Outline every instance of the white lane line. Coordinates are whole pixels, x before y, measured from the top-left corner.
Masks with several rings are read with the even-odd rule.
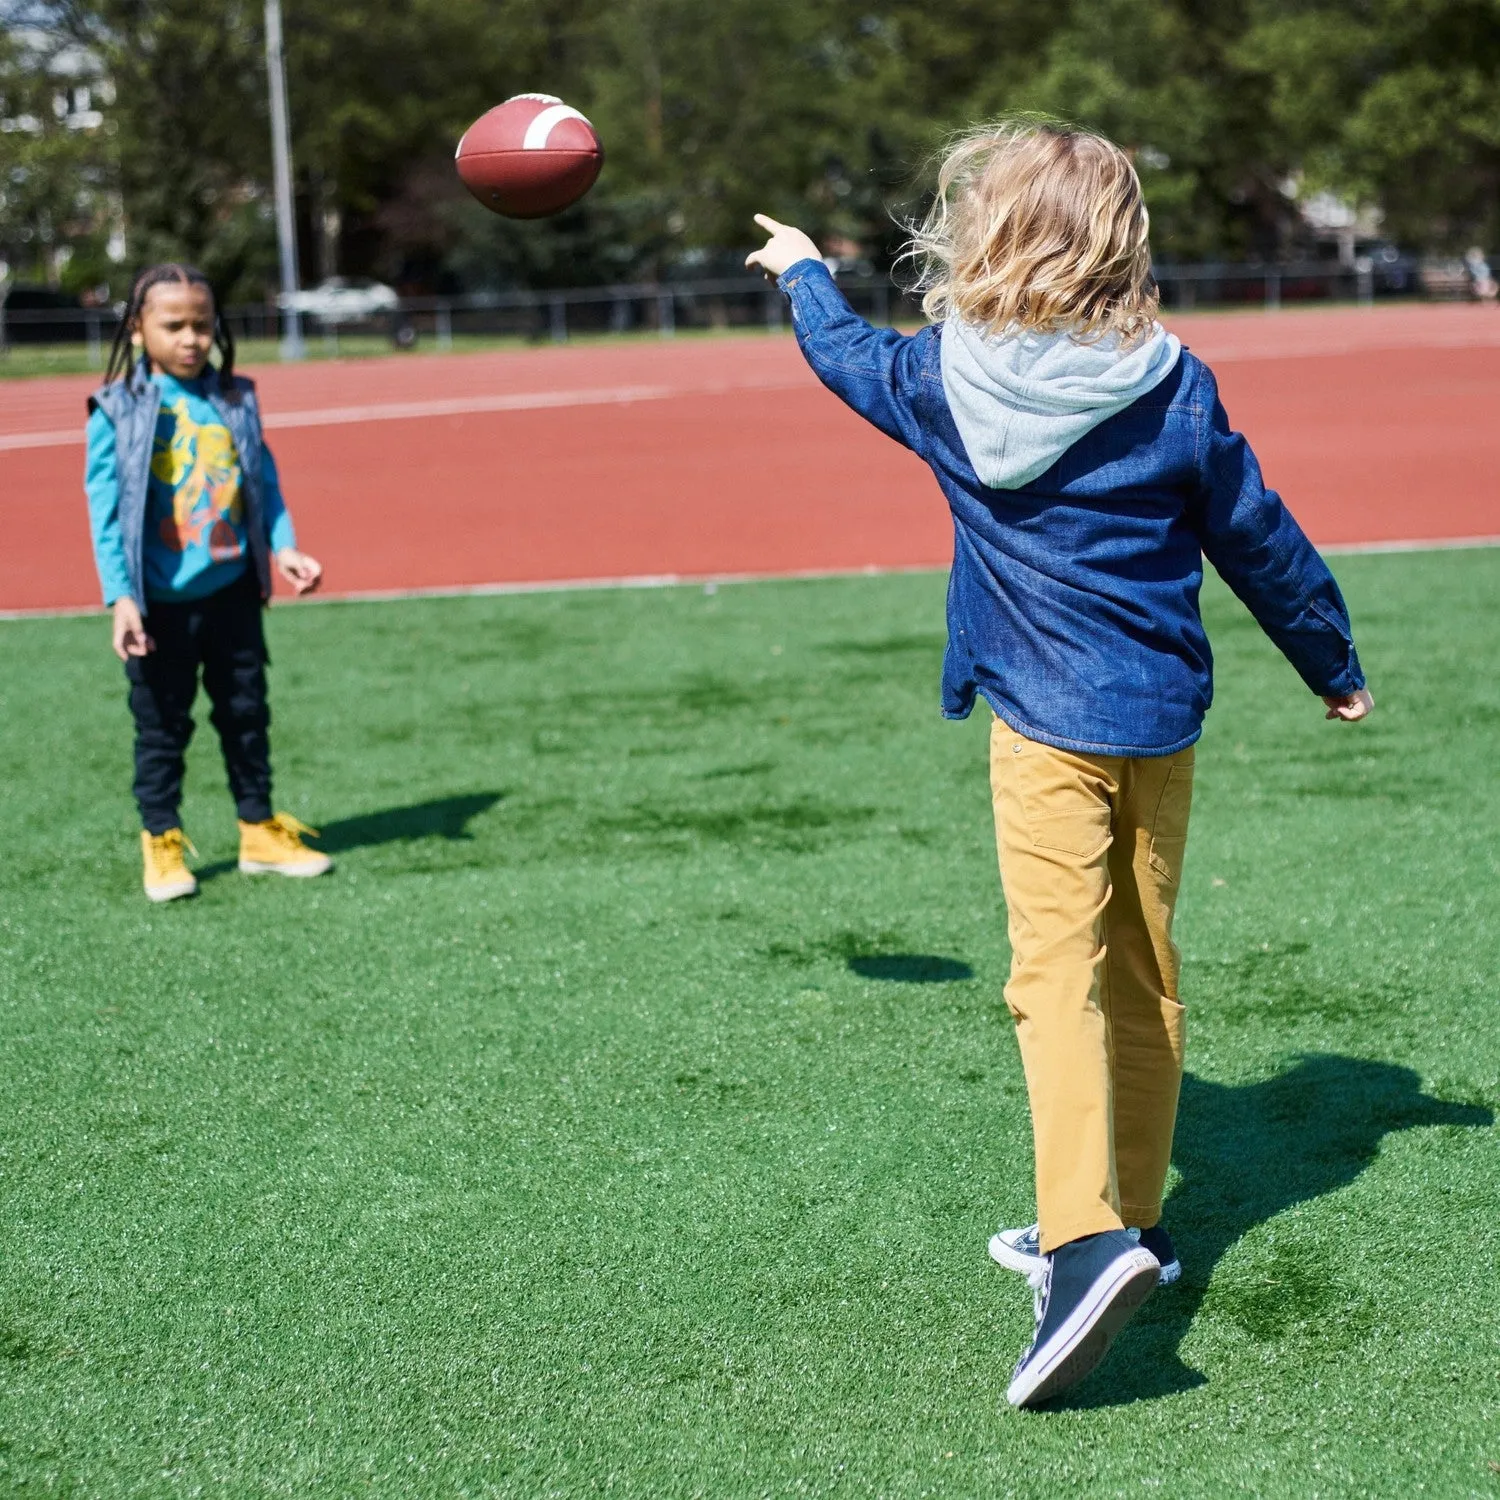
[[[712,382],[693,386],[645,385],[527,392],[342,406],[267,413],[263,423],[270,430],[519,411],[660,401],[693,396],[734,394],[743,391],[773,391],[811,388],[814,378],[806,376]],[[83,445],[84,435],[82,426],[69,428],[0,435],[0,452],[47,447]]]
[[[1492,548],[1500,547],[1500,535],[1476,535],[1464,537],[1428,539],[1407,539],[1387,541],[1316,544],[1318,552],[1341,555],[1357,555]]]
[[[334,425],[605,404],[629,404],[633,402],[665,399],[684,393],[673,387],[644,385],[567,391],[544,391],[343,406],[266,414],[264,425],[268,430]]]
[[[1460,338],[1414,342],[1389,342],[1331,341],[1315,346],[1281,349],[1251,344],[1217,346],[1208,342],[1196,347],[1184,337],[1183,346],[1196,354],[1211,368],[1226,364],[1283,360],[1288,361],[1326,357],[1345,358],[1351,356],[1431,351],[1438,352],[1463,349],[1492,349],[1500,346],[1500,333],[1495,338],[1483,340]]]
[[[562,592],[665,589],[681,587],[702,587],[712,591],[718,587],[768,582],[833,580],[934,573],[942,570],[931,564],[893,565],[869,565],[776,571],[648,574],[474,584],[322,593],[296,601],[278,595],[278,604],[295,603],[298,608],[336,604],[393,602],[412,600],[520,595]],[[103,605],[0,610],[0,622],[105,615]]]
[[[390,602],[410,600],[519,595],[558,592],[727,586],[782,581],[810,581],[946,573],[946,567],[922,564],[902,566],[867,565],[837,568],[779,571],[647,574],[589,578],[493,583],[327,593],[297,602],[299,607],[333,604]],[[1500,535],[1437,539],[1417,539],[1387,542],[1324,544],[1317,549],[1322,553],[1345,555],[1428,552],[1458,549],[1500,548]],[[104,615],[103,606],[73,606],[69,607],[0,610],[0,622]]]

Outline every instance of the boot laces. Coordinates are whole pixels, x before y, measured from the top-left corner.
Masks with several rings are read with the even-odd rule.
[[[181,828],[174,828],[159,834],[150,835],[150,846],[154,865],[159,867],[183,862],[184,849],[195,857],[199,857],[198,851]]]
[[[264,825],[279,841],[290,846],[301,848],[303,836],[316,838],[320,836],[318,830],[304,823],[294,815],[284,812],[276,812]]]
[[[1051,1288],[1053,1258],[1049,1254],[1044,1259],[1041,1267],[1028,1273],[1027,1280],[1033,1291],[1033,1307],[1035,1320],[1039,1328],[1044,1316]]]
[[[1040,1268],[1027,1273],[1027,1279],[1033,1291],[1033,1308],[1036,1327],[1032,1339],[1017,1361],[1012,1376],[1018,1375],[1032,1355],[1036,1347],[1051,1288],[1053,1256],[1047,1255]]]

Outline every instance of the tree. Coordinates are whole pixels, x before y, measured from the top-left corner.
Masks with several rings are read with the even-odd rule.
[[[899,219],[921,208],[931,154],[950,131],[997,114],[1034,109],[1104,130],[1134,152],[1152,209],[1156,250],[1166,260],[1272,254],[1296,247],[1296,183],[1382,207],[1391,230],[1414,245],[1459,245],[1500,235],[1500,0],[945,0],[597,0],[349,0],[338,6],[284,0],[301,255],[308,275],[373,273],[411,289],[576,284],[731,266],[754,237],[749,216],[760,209],[800,221],[817,235],[854,240],[884,264],[900,249]],[[135,257],[195,257],[233,297],[259,295],[275,281],[260,0],[33,0],[58,33],[87,39],[103,56],[117,86],[115,147]],[[495,219],[466,196],[450,166],[459,134],[485,107],[523,90],[559,93],[591,115],[606,144],[605,172],[591,195],[571,212],[531,225]]]
[[[9,265],[14,279],[40,281],[76,290],[108,280],[110,269],[106,251],[115,208],[117,162],[110,130],[68,118],[68,79],[57,70],[57,47],[41,33],[28,34],[23,42],[17,35],[0,33],[0,255]]]
[[[1500,239],[1500,3],[1492,0],[1259,0],[1240,50],[1245,62],[1265,77],[1271,117],[1311,185],[1379,206],[1391,234],[1416,247],[1460,249],[1472,242],[1493,245]]]
[[[219,0],[211,7],[193,0],[60,0],[45,10],[53,33],[97,51],[114,88],[115,101],[110,111],[131,261],[136,265],[167,259],[187,259],[201,265],[230,299],[259,294],[274,276],[274,239],[265,184],[270,174],[257,4]]]
[[[1009,100],[1100,130],[1133,153],[1153,218],[1153,245],[1160,258],[1175,260],[1274,254],[1291,208],[1277,186],[1289,169],[1266,122],[1264,78],[1240,62],[1234,50],[1244,27],[1244,5],[1227,0],[1075,0],[1046,45],[1033,75]]]

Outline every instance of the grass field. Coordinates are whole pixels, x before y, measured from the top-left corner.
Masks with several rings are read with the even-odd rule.
[[[523,351],[551,341],[547,335],[533,337],[511,334],[453,334],[445,347],[431,333],[421,334],[413,347],[401,350],[385,334],[344,330],[335,337],[311,333],[305,337],[305,357],[311,361],[399,357],[448,352],[460,354],[500,350]],[[16,344],[0,350],[0,380],[101,372],[109,348],[105,343],[99,360],[92,357],[85,343],[40,345]],[[281,363],[280,345],[277,339],[238,339],[235,359],[240,369]],[[662,335],[654,330],[633,330],[616,333],[572,332],[567,342],[585,346],[659,342]],[[673,331],[673,339],[749,338],[769,331],[760,326],[738,326],[728,329],[682,327]]]
[[[340,868],[322,883],[252,883],[232,872],[232,818],[209,729],[194,748],[187,820],[208,876],[199,900],[152,910],[139,895],[123,692],[101,618],[0,624],[0,1078],[0,1492],[24,1495],[848,1496],[1500,1496],[1500,1219],[1497,824],[1500,819],[1500,550],[1345,558],[1339,561],[1379,708],[1367,727],[1333,726],[1221,587],[1208,592],[1221,689],[1199,757],[1198,804],[1179,921],[1192,1033],[1170,1222],[1187,1268],[1060,1411],[1020,1416],[1002,1406],[1010,1365],[1030,1334],[1030,1292],[984,1257],[992,1229],[1031,1217],[1029,1126],[1002,986],[1007,960],[984,773],[984,723],[944,724],[936,712],[943,581],[938,575],[276,609],[270,618],[279,802],[323,828]]]
[[[93,359],[85,343],[41,345],[14,345],[0,353],[0,379],[21,379],[44,375],[79,374],[102,370],[103,359]],[[306,339],[306,357],[315,361],[333,358],[365,358],[435,351],[437,344],[432,337],[419,341],[413,350],[399,350],[386,335],[343,331],[336,339],[312,335]],[[262,365],[280,362],[279,341],[272,339],[244,339],[237,341],[237,362],[242,366]],[[450,343],[453,352],[474,352],[493,349],[519,349],[533,346],[527,340],[516,337],[454,335]],[[107,343],[102,352],[107,357]]]

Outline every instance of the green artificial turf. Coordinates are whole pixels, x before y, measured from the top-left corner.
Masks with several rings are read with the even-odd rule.
[[[323,828],[339,869],[322,882],[250,881],[233,872],[233,820],[209,728],[193,749],[186,819],[206,875],[199,899],[155,910],[139,894],[124,695],[101,618],[0,625],[0,1493],[64,1495],[714,1496],[1500,1495],[1500,1216],[1497,827],[1500,822],[1500,550],[1340,559],[1379,711],[1367,726],[1333,726],[1224,590],[1207,591],[1221,690],[1199,756],[1196,814],[1179,920],[1192,1032],[1170,1219],[1186,1268],[1060,1410],[1017,1415],[1002,1394],[1031,1325],[1028,1287],[986,1260],[986,1236],[1032,1215],[1028,1118],[1002,987],[1007,958],[984,771],[985,723],[945,724],[936,712],[944,582],[938,575],[276,609],[270,617],[279,803]]]

